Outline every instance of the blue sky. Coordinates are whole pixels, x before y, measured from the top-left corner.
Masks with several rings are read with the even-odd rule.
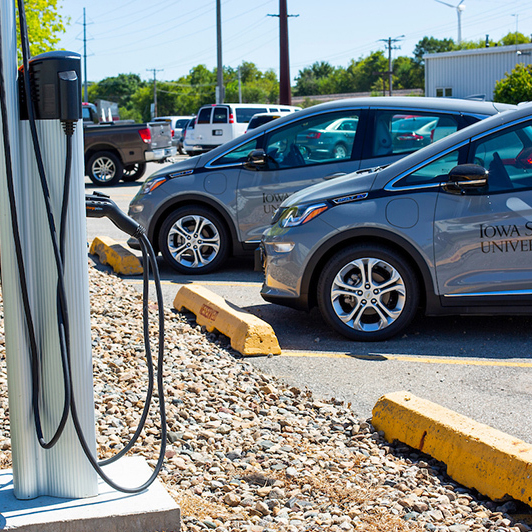
[[[216,0],[62,0],[61,13],[70,18],[70,24],[60,43],[64,49],[83,53],[83,8],[86,7],[88,79],[94,82],[121,73],[136,73],[146,80],[153,77],[153,69],[158,69],[157,80],[174,80],[188,73],[193,66],[204,63],[210,70],[216,66]],[[458,19],[456,9],[431,0],[287,0],[289,14],[298,15],[289,19],[290,66],[292,79],[304,68],[317,61],[326,61],[335,66],[347,66],[350,59],[368,55],[371,51],[385,50],[383,39],[401,37],[393,56],[411,55],[417,42],[425,36],[457,39]],[[261,70],[272,69],[279,72],[279,18],[267,16],[279,12],[279,0],[222,0],[222,38],[223,64],[235,68],[244,61],[254,62]],[[461,18],[462,36],[464,40],[484,39],[486,34],[495,40],[516,29],[526,35],[532,34],[532,2],[528,0],[464,0],[465,9]],[[445,0],[456,6],[460,0]]]

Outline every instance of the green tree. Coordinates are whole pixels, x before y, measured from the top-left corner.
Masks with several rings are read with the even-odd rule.
[[[147,82],[142,81],[138,74],[129,74],[120,74],[117,76],[105,78],[99,82],[91,84],[89,88],[89,100],[93,102],[98,99],[101,99],[116,102],[120,108],[127,108],[132,96],[139,88],[147,85]]]
[[[413,58],[405,56],[398,56],[393,62],[393,87],[399,89],[424,88],[424,79],[419,68],[416,68],[416,64]]]
[[[496,82],[494,93],[494,101],[504,103],[517,104],[524,101],[532,101],[532,65],[525,65],[519,62],[515,67],[510,74],[507,73],[506,77]]]
[[[529,43],[530,39],[523,34],[519,32],[510,32],[499,41],[499,45],[507,45],[522,44]]]
[[[322,62],[316,62],[310,67],[305,68],[299,72],[294,90],[295,94],[302,96],[322,94],[330,94],[336,92],[334,85],[330,81],[335,71],[335,67],[331,66],[328,62],[320,61]]]
[[[372,52],[368,57],[361,58],[357,61],[352,60],[350,64],[347,68],[347,84],[349,88],[344,92],[368,92],[374,90],[382,90],[383,83],[382,80],[388,70],[388,61],[385,57],[383,51]]]
[[[426,36],[417,43],[414,49],[414,62],[419,65],[423,66],[424,64],[423,55],[427,54],[447,52],[457,49],[453,39],[437,39],[433,37],[428,37]]]
[[[65,32],[65,24],[69,24],[69,19],[62,17],[59,13],[60,4],[58,0],[25,0],[25,11],[29,43],[31,56],[56,49],[55,46],[60,40],[60,34]],[[19,28],[18,11],[17,12],[17,53],[19,62],[22,62],[22,57]]]

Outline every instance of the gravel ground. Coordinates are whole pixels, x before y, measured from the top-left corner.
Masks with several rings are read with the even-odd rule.
[[[166,310],[165,392],[169,433],[166,459],[160,478],[182,509],[182,531],[198,532],[203,530],[264,532],[337,531],[365,530],[382,532],[420,530],[458,532],[491,530],[501,532],[531,530],[532,509],[513,500],[494,502],[454,482],[446,474],[445,465],[402,444],[390,444],[371,426],[371,420],[359,419],[349,406],[332,398],[314,397],[309,390],[296,388],[259,372],[230,348],[227,338],[196,327],[193,316]],[[109,456],[121,448],[121,443],[135,430],[147,385],[142,336],[141,296],[120,279],[90,265],[90,280],[97,434],[100,458]],[[0,466],[11,467],[3,321],[0,330]],[[159,424],[156,404],[141,441],[131,452],[142,455],[153,465],[159,448]],[[152,303],[151,333],[156,347],[156,306]]]

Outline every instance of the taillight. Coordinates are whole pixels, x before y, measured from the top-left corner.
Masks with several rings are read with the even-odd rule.
[[[171,137],[173,138],[175,136],[175,132],[174,129],[171,129]]]
[[[230,113],[229,116],[229,122],[230,124],[234,124],[234,117],[233,113]]]
[[[321,136],[321,132],[311,132],[307,134],[306,138],[309,139],[319,139]]]
[[[423,140],[423,136],[413,133],[406,133],[397,137],[397,140],[401,141],[416,140]]]
[[[144,128],[139,130],[139,133],[143,141],[148,144],[151,143],[151,133],[149,129],[150,128]]]

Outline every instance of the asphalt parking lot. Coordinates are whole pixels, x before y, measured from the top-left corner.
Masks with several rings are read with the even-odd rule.
[[[532,343],[529,337],[532,326],[532,316],[426,318],[419,315],[403,335],[381,343],[354,343],[332,332],[325,324],[316,310],[308,314],[266,303],[259,294],[263,274],[253,271],[253,261],[230,260],[223,270],[206,276],[187,277],[175,273],[159,258],[165,304],[170,308],[180,285],[192,282],[201,284],[230,302],[262,318],[273,327],[283,351],[280,357],[255,357],[249,360],[257,367],[322,396],[349,402],[356,413],[362,417],[370,417],[372,407],[381,395],[394,391],[405,390],[532,443],[532,423],[529,413],[532,396]],[[125,210],[141,183],[124,183],[104,189],[95,187],[87,179],[86,192],[97,189],[107,193]],[[103,219],[87,219],[87,238],[90,243],[95,236],[109,236],[125,245],[127,237],[119,232],[110,221]],[[126,279],[136,290],[141,290],[141,278]],[[146,176],[161,167],[150,163]]]

